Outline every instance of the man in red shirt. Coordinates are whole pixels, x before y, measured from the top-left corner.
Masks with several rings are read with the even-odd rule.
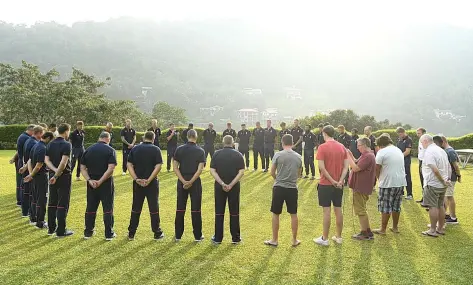
[[[335,130],[333,126],[329,125],[323,128],[323,135],[325,143],[319,146],[316,157],[318,164],[321,178],[318,187],[318,194],[319,204],[323,209],[323,234],[321,237],[314,239],[314,242],[319,245],[325,246],[329,245],[328,237],[331,220],[331,207],[333,203],[336,220],[336,225],[337,229],[336,234],[332,239],[338,244],[342,243],[341,235],[343,226],[342,203],[344,179],[348,170],[348,160],[346,148],[340,143],[334,140]]]
[[[371,144],[370,139],[365,137],[357,140],[357,150],[362,154],[357,160],[349,150],[348,154],[350,167],[352,169],[349,180],[349,186],[353,191],[353,206],[354,212],[359,218],[361,232],[353,236],[354,239],[361,240],[371,240],[375,238],[371,231],[368,214],[367,215],[366,205],[369,198],[373,191],[373,186],[376,176],[376,160],[371,148]]]

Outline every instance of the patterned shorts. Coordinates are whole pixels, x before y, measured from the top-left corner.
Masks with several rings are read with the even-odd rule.
[[[379,212],[384,213],[400,212],[401,210],[401,206],[403,187],[393,187],[391,188],[379,188],[378,207]]]

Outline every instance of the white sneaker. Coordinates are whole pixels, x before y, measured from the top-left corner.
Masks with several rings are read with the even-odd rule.
[[[323,237],[322,236],[318,238],[314,238],[313,241],[317,244],[323,246],[329,246],[329,241],[327,240],[323,240]]]
[[[124,172],[123,171],[122,176],[126,176],[126,172]]]
[[[342,244],[342,240],[343,241],[341,237],[339,238],[335,236],[334,237],[333,235],[332,240],[338,244]]]
[[[413,200],[413,196],[409,195],[404,199],[409,200]]]
[[[82,178],[78,177],[77,176],[76,181],[81,181],[81,179]]]

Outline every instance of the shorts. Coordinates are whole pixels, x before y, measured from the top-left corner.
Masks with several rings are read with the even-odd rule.
[[[426,185],[425,187],[424,185],[423,198],[423,204],[430,207],[437,208],[442,208],[444,205],[444,201],[447,189],[448,188],[438,188]]]
[[[451,182],[451,183],[447,188],[445,195],[447,197],[453,197],[454,195],[455,186],[456,182]]]
[[[392,187],[390,188],[379,188],[378,207],[379,212],[384,213],[400,212],[401,208],[402,194],[404,187]]]
[[[355,215],[360,216],[366,216],[367,214],[367,209],[366,205],[368,200],[369,200],[369,195],[358,193],[360,192],[353,191],[353,206]]]
[[[320,185],[320,183],[317,187],[318,191],[318,195],[319,205],[322,207],[329,207],[333,204],[334,207],[342,207],[343,190],[332,185]]]
[[[286,188],[278,186],[274,186],[273,189],[272,203],[271,208],[271,212],[275,214],[281,215],[284,202],[286,203],[287,212],[291,214],[297,214],[298,202],[298,190],[295,188]]]

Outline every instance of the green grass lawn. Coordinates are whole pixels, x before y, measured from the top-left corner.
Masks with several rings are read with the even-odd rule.
[[[460,225],[447,227],[447,236],[434,239],[420,235],[428,222],[427,212],[413,201],[403,201],[399,235],[389,234],[369,242],[354,241],[349,238],[354,233],[353,222],[358,231],[358,222],[352,216],[350,190],[345,190],[344,201],[344,245],[331,244],[328,248],[317,247],[311,240],[322,233],[322,211],[316,198],[316,182],[301,179],[299,186],[300,239],[304,242],[297,249],[290,246],[290,221],[287,212],[282,215],[279,248],[270,248],[263,245],[263,241],[271,236],[271,215],[269,211],[271,198],[272,179],[269,174],[247,172],[242,181],[241,202],[241,229],[244,243],[236,246],[230,244],[227,214],[224,241],[220,246],[213,246],[208,239],[213,235],[214,213],[213,182],[207,168],[203,175],[203,230],[206,240],[199,244],[193,242],[190,213],[186,212],[186,229],[182,241],[177,244],[173,242],[175,208],[176,204],[176,178],[174,173],[160,173],[160,201],[161,225],[167,237],[159,243],[153,240],[147,208],[145,204],[135,242],[130,242],[126,239],[132,200],[132,184],[129,176],[121,177],[121,161],[115,173],[115,229],[119,237],[111,242],[104,242],[102,215],[98,213],[96,227],[97,236],[87,241],[82,238],[86,200],[85,182],[73,182],[71,202],[68,218],[68,228],[75,230],[76,234],[69,238],[59,240],[46,235],[46,230],[39,230],[29,225],[26,220],[20,218],[20,210],[15,205],[15,179],[13,166],[7,163],[13,151],[0,151],[0,284],[265,284],[473,284],[473,223],[471,209],[473,202],[471,168],[463,171],[464,182],[457,187],[456,195]],[[373,227],[379,227],[380,217],[376,207],[376,193],[369,202],[370,219]],[[416,163],[412,166],[415,194],[415,198],[419,198],[421,192]]]

